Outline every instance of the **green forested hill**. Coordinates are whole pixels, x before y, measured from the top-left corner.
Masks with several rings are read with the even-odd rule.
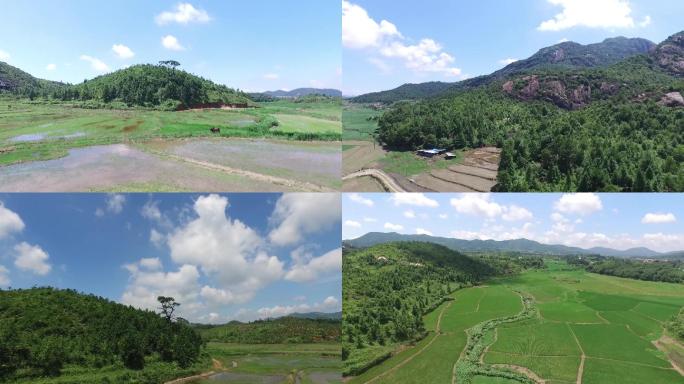
[[[87,100],[94,99],[104,102],[119,101],[133,105],[163,106],[172,108],[181,107],[187,108],[215,103],[243,103],[247,104],[251,102],[246,94],[241,93],[222,85],[218,85],[210,81],[181,70],[158,65],[137,65],[102,76],[68,88],[65,92],[63,99],[79,98]]]
[[[181,367],[188,367],[198,358],[202,342],[198,334],[184,321],[168,321],[153,312],[140,310],[91,295],[84,295],[72,290],[59,290],[51,288],[35,288],[23,290],[0,290],[0,381],[43,376],[58,376],[66,365],[95,369],[111,366],[118,366],[140,371],[152,357],[158,361],[174,362]]]
[[[350,99],[351,102],[360,103],[380,103],[389,104],[403,100],[417,100],[431,97],[439,94],[453,87],[455,83],[441,82],[427,82],[416,84],[405,84],[391,90],[375,92],[357,96]]]
[[[283,317],[278,319],[259,320],[249,323],[233,322],[222,325],[214,326],[201,325],[196,327],[205,341],[233,343],[254,344],[308,343],[329,342],[340,342],[341,324],[340,320],[322,319],[313,319],[293,317]]]
[[[503,147],[496,190],[504,191],[684,191],[684,183],[684,80],[678,70],[684,67],[684,32],[671,37],[646,55],[636,56],[604,68],[541,70],[532,74],[518,75],[473,89],[457,91],[436,99],[413,103],[398,103],[379,119],[378,139],[392,149],[413,149],[436,146],[448,148],[471,148],[485,146]]]
[[[343,359],[367,363],[367,358],[363,356],[384,345],[416,339],[424,334],[423,315],[440,304],[450,292],[462,286],[473,284],[496,273],[493,268],[482,262],[437,244],[416,242],[398,242],[382,244],[362,249],[345,250],[343,257]]]
[[[69,85],[38,79],[23,71],[4,63],[0,63],[0,91],[32,99],[39,97],[65,101],[89,101],[102,104],[117,103],[121,106],[139,106],[172,110],[179,108],[189,108],[211,104],[252,104],[247,94],[210,81],[168,65],[153,65],[147,64],[137,65],[73,85]]]
[[[23,71],[4,62],[0,62],[0,94],[5,93],[9,93],[23,95],[27,97],[36,97],[41,96],[48,97],[50,93],[66,87],[66,84],[39,79]]]

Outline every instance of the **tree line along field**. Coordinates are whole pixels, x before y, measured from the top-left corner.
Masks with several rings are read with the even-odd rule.
[[[215,109],[202,109],[182,111],[167,111],[136,109],[88,109],[66,103],[4,99],[0,103],[0,164],[8,165],[22,162],[51,159],[64,156],[70,148],[138,141],[144,141],[159,138],[166,139],[200,137],[217,137],[272,138],[310,141],[314,140],[333,141],[340,140],[341,128],[339,107],[334,101],[311,103],[296,103],[288,101],[278,101],[260,104],[260,108],[231,110]],[[212,133],[211,128],[220,128],[220,133]]]
[[[371,362],[368,367],[350,378],[350,383],[474,383],[478,384],[521,383],[590,383],[684,383],[684,358],[681,335],[683,315],[672,321],[684,309],[684,288],[682,284],[642,281],[590,273],[568,264],[561,258],[544,257],[544,267],[528,264],[524,272],[488,279],[477,286],[465,286],[447,295],[447,300],[421,317],[426,335],[396,343],[385,343],[383,357]],[[360,348],[367,353],[382,348],[376,342]],[[348,337],[347,324],[343,325],[343,340]],[[350,301],[352,307],[361,305],[358,299]],[[349,359],[345,363],[345,373],[349,370]]]

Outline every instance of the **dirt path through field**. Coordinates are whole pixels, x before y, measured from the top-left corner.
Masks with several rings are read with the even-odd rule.
[[[684,347],[680,343],[669,336],[664,334],[657,340],[653,341],[653,343],[660,351],[664,353],[674,370],[676,370],[680,375],[684,376]]]
[[[389,192],[395,193],[406,192],[394,179],[383,171],[378,169],[367,169],[355,172],[354,172],[343,177],[342,179],[343,181],[361,177],[371,177],[375,179],[381,183],[383,187]]]
[[[215,374],[217,372],[211,371],[209,372],[200,374],[187,377],[183,378],[179,378],[171,381],[166,382],[163,384],[182,384],[191,383],[198,380],[202,379],[206,379]]]
[[[585,352],[584,352],[582,347],[574,331],[571,326],[567,323],[566,324],[576,342],[577,345],[581,352],[581,359],[577,374],[576,384],[582,384],[582,381],[584,366],[586,358]]]
[[[435,334],[431,340],[417,352],[408,357],[397,365],[375,377],[365,382],[367,384],[374,382],[379,379],[395,371],[408,363],[423,352],[432,345],[437,338],[441,335],[441,322],[444,312],[451,306],[452,302],[450,301],[440,312],[437,321],[435,329]]]
[[[175,155],[160,153],[156,153],[157,155],[175,160],[197,165],[206,169],[215,170],[225,173],[237,175],[249,178],[258,181],[272,184],[285,186],[291,188],[303,191],[316,192],[330,192],[334,190],[332,189],[311,183],[292,180],[269,175],[233,168],[226,166]]]

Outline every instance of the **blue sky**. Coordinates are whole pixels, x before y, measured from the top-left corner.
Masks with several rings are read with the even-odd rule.
[[[543,47],[550,46],[567,39],[584,44],[599,42],[608,37],[621,36],[647,38],[657,43],[682,29],[681,17],[684,13],[684,2],[675,0],[527,0],[511,1],[489,0],[464,0],[460,1],[426,0],[415,2],[401,2],[389,0],[344,0],[343,5],[343,43],[344,93],[350,95],[393,88],[407,82],[415,83],[429,81],[457,81],[466,78],[490,73],[505,66],[506,60],[527,58]]]
[[[340,209],[339,194],[238,194],[216,195],[178,194],[134,194],[118,195],[96,194],[0,194],[0,287],[22,288],[47,285],[84,291],[143,308],[154,308],[157,295],[173,296],[182,303],[180,314],[193,321],[221,323],[234,319],[244,320],[281,316],[292,312],[339,311],[341,290]]]
[[[562,244],[587,248],[603,246],[621,250],[643,246],[660,252],[684,250],[684,207],[681,194],[559,194],[555,193],[503,194],[368,194],[346,194],[343,199],[343,239],[355,238],[369,232],[395,232],[407,234],[423,234],[464,239],[488,239],[503,240],[525,238],[549,244]]]
[[[38,77],[69,82],[79,82],[111,70],[138,63],[156,63],[160,60],[173,59],[180,61],[184,69],[223,84],[246,90],[266,90],[314,86],[339,88],[341,84],[340,3],[336,0],[307,0],[289,1],[267,0],[233,1],[203,0],[175,1],[148,0],[144,1],[128,0],[106,1],[74,0],[54,1],[48,0],[15,1],[1,0],[2,18],[0,25],[0,61],[6,61]],[[116,53],[114,45],[126,46],[132,53],[121,47]],[[173,36],[166,41],[166,47],[162,43],[162,38]]]

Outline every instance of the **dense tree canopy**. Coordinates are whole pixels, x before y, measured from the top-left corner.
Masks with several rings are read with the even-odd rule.
[[[344,300],[343,327],[343,341],[348,349],[360,349],[366,345],[390,343],[410,340],[421,336],[424,331],[422,316],[442,302],[447,294],[461,286],[472,284],[494,273],[494,269],[483,263],[442,246],[429,243],[405,242],[383,244],[360,250],[346,251],[343,257],[343,296]]]
[[[130,369],[143,369],[146,357],[155,356],[164,361],[175,362],[181,367],[188,367],[198,358],[202,342],[200,336],[184,321],[171,322],[150,311],[139,310],[91,295],[84,295],[72,290],[59,290],[51,288],[35,288],[23,290],[0,290],[0,378],[10,379],[16,374],[22,377],[59,375],[66,364],[95,368],[121,364]]]
[[[326,342],[340,342],[341,324],[340,320],[324,319],[314,319],[291,317],[281,317],[283,318],[261,320],[245,323],[235,321],[222,325],[215,326],[203,325],[197,328],[204,341],[253,344],[311,343]]]
[[[678,261],[642,260],[634,260],[611,257],[606,257],[594,255],[587,256],[571,256],[567,257],[568,264],[579,266],[590,272],[601,274],[621,277],[642,280],[676,283],[684,283],[684,262]]]
[[[533,76],[519,76],[508,82],[500,81],[475,89],[459,91],[442,98],[414,103],[397,103],[379,119],[377,137],[380,142],[394,149],[412,150],[434,146],[459,149],[492,146],[503,148],[499,171],[497,190],[503,191],[684,191],[684,108],[661,105],[660,98],[667,92],[684,92],[684,82],[656,68],[652,57],[638,56],[607,68],[584,70],[551,70],[539,72]]]
[[[155,65],[137,65],[73,85],[58,83],[37,79],[22,71],[4,63],[0,63],[0,77],[7,86],[0,87],[0,91],[34,99],[38,97],[54,100],[101,103],[93,105],[100,106],[110,104],[125,106],[138,106],[171,110],[218,103],[232,103],[247,104],[252,103],[247,94],[210,81],[176,68],[180,63],[171,60]]]

